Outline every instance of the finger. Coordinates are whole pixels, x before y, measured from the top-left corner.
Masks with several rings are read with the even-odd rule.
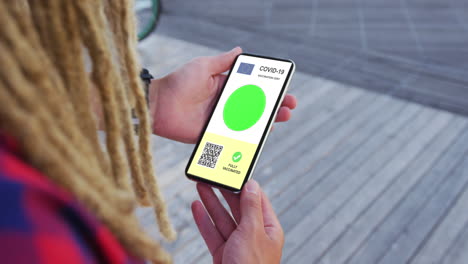
[[[237,47],[231,50],[231,51],[214,56],[208,57],[208,59],[210,70],[212,74],[219,74],[228,71],[231,67],[235,59],[238,55],[242,53],[242,49],[239,47]]]
[[[224,207],[214,192],[212,188],[204,184],[199,183],[197,186],[197,190],[204,205],[215,225],[218,230],[225,240],[227,240],[233,231],[236,229],[237,225],[232,218],[228,211]]]
[[[240,209],[240,195],[225,190],[221,190],[221,192],[223,196],[227,202],[231,210],[232,214],[234,218],[237,223],[240,223],[241,214]]]
[[[194,219],[199,231],[203,238],[211,254],[214,255],[215,251],[226,242],[225,241],[212,222],[202,203],[198,200],[193,202],[191,206],[192,212]]]
[[[215,76],[215,78],[216,82],[215,87],[217,90],[216,97],[218,97],[226,81],[227,77],[227,75],[223,74],[219,74]]]
[[[225,74],[219,74],[217,75],[216,76],[216,77],[218,80],[217,79],[218,83],[218,87],[221,88],[222,88],[226,81],[227,77],[227,75]]]
[[[282,106],[279,110],[277,115],[276,118],[275,122],[285,122],[290,120],[291,116],[291,110],[287,107]]]
[[[261,194],[259,185],[253,180],[249,180],[244,187],[241,194],[240,202],[241,218],[239,226],[243,227],[246,230],[251,231],[255,231],[259,226],[263,227],[263,221],[261,201]]]
[[[286,96],[285,96],[281,106],[283,106],[287,107],[291,109],[295,109],[297,105],[297,100],[295,96],[291,94],[286,94]]]
[[[261,190],[262,198],[262,209],[265,231],[270,238],[274,240],[282,240],[284,239],[283,232],[282,228],[278,219],[268,198],[265,193]]]

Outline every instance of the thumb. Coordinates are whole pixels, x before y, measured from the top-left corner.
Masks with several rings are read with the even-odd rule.
[[[261,201],[262,197],[260,188],[257,182],[251,180],[246,183],[241,193],[240,202],[241,219],[239,225],[244,227],[247,230],[251,230],[256,228],[259,226],[263,227],[263,218]]]
[[[214,56],[209,57],[210,63],[209,62],[210,68],[210,70],[212,74],[220,74],[227,71],[231,68],[232,64],[237,56],[242,53],[242,49],[240,47],[236,47],[230,51]]]

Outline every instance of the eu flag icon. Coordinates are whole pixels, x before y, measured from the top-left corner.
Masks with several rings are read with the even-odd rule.
[[[251,75],[252,72],[255,65],[254,64],[244,63],[240,63],[240,65],[237,72],[238,73],[249,75]]]

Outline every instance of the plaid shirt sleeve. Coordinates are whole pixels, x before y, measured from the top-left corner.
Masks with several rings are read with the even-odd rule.
[[[145,263],[128,255],[108,229],[104,226],[69,194],[51,182],[39,172],[24,162],[16,149],[15,142],[9,138],[0,135],[0,263],[30,264],[57,263]]]

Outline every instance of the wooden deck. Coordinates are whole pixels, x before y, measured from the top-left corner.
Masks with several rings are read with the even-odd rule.
[[[386,94],[379,93],[299,72],[294,77],[290,91],[299,98],[299,106],[288,124],[278,124],[268,141],[254,176],[270,198],[286,233],[283,263],[468,263],[468,118],[399,99]],[[154,143],[155,163],[172,219],[179,233],[178,241],[165,245],[174,256],[176,263],[211,263],[210,256],[191,217],[190,204],[197,196],[193,183],[185,178],[183,172],[193,146],[155,137]],[[163,36],[157,35],[142,43],[140,48],[144,65],[159,77],[195,56],[217,54],[216,50]],[[151,210],[142,209],[138,213],[148,232],[158,238]]]

